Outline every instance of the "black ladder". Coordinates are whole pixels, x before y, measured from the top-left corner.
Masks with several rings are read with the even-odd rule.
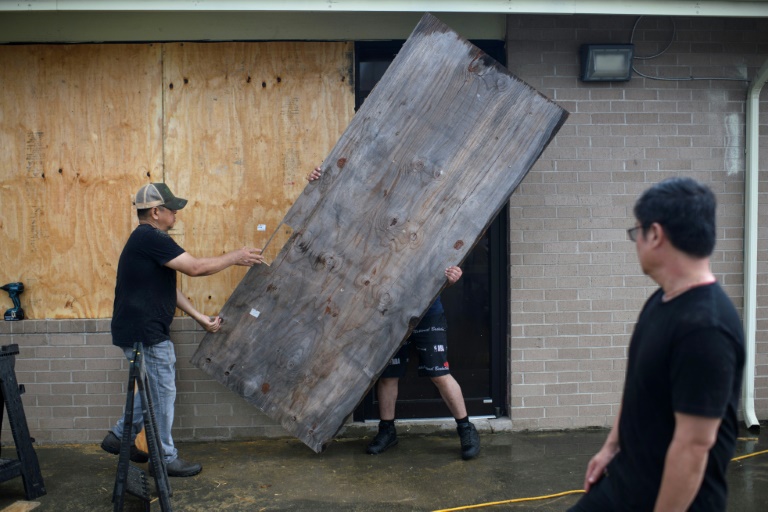
[[[20,395],[25,391],[23,385],[18,385],[15,373],[15,355],[19,353],[18,344],[0,346],[0,426],[2,425],[3,413],[7,407],[8,419],[14,440],[18,459],[0,459],[0,483],[20,475],[23,481],[26,499],[30,500],[46,494],[44,484],[36,454],[32,445],[33,440],[30,436]]]
[[[149,512],[151,499],[146,472],[130,463],[130,455],[132,440],[133,409],[135,397],[134,389],[138,388],[146,434],[149,456],[149,463],[153,471],[162,512],[172,512],[170,498],[172,494],[164,460],[161,451],[161,445],[152,403],[148,378],[143,363],[143,343],[135,343],[129,374],[123,433],[122,437],[115,484],[113,495],[114,512],[122,512],[126,492],[143,500],[145,512]]]

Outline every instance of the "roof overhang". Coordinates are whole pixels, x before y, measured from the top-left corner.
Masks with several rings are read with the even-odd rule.
[[[271,11],[360,12],[460,12],[508,14],[517,13],[562,14],[665,15],[686,16],[745,17],[768,17],[768,3],[764,0],[636,0],[632,1],[616,0],[387,0],[221,0],[29,0],[23,1],[1,0],[0,11],[89,11],[156,12],[163,11],[180,12]]]
[[[34,0],[20,1],[0,0],[0,44],[119,42],[333,40],[372,40],[405,39],[425,12],[430,12],[468,39],[506,40],[507,14],[570,15],[648,15],[702,17],[768,17],[768,0],[702,0],[692,1],[670,0],[386,0]]]

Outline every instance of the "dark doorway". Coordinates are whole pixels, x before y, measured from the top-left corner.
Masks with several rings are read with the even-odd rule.
[[[506,204],[462,264],[463,276],[455,285],[446,289],[441,296],[448,321],[448,346],[451,371],[461,387],[470,416],[498,416],[506,414],[507,382],[507,363],[508,257],[507,228],[508,208]],[[417,356],[412,353],[407,375],[400,380],[396,417],[402,419],[446,417],[450,415],[436,388],[428,378],[420,378],[417,374]],[[355,44],[356,111],[391,63],[404,41],[359,42]],[[375,385],[355,411],[354,417],[356,421],[379,419]],[[471,41],[478,47],[502,64],[506,63],[503,41]]]

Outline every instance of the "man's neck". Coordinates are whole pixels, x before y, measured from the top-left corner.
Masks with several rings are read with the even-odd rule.
[[[143,221],[139,221],[139,225],[147,225],[159,230],[160,230],[160,228],[154,221],[150,220],[141,220]]]
[[[658,276],[652,276],[664,291],[664,299],[669,300],[684,293],[689,290],[698,286],[715,283],[716,279],[710,269],[709,258],[699,259],[695,259],[685,256],[672,261],[669,265],[659,270]]]

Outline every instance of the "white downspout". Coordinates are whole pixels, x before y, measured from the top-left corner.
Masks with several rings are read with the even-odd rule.
[[[760,93],[763,86],[768,79],[768,61],[766,61],[749,86],[746,105],[746,165],[745,188],[745,231],[744,254],[744,323],[746,356],[742,392],[742,406],[744,418],[747,428],[760,427],[755,412],[755,398],[754,394],[756,339],[756,299],[758,224],[758,195],[759,175],[758,171],[759,141],[759,113]]]

